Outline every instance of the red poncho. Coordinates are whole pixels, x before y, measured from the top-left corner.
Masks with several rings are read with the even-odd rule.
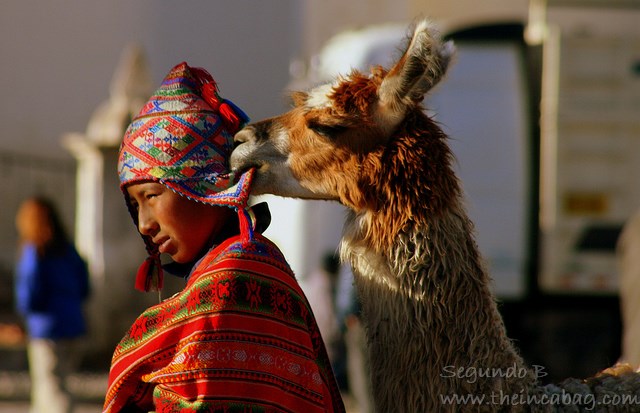
[[[263,236],[256,234],[252,240],[243,242],[239,236],[231,238],[208,253],[193,270],[184,290],[161,303],[146,310],[136,321],[117,347],[113,357],[103,412],[302,412],[344,412],[344,408],[323,342],[310,307],[292,272],[278,248]]]

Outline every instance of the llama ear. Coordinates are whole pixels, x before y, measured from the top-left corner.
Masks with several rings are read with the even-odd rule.
[[[383,124],[388,127],[390,123],[395,124],[401,121],[407,108],[422,100],[424,95],[442,79],[455,53],[455,48],[452,41],[443,43],[439,34],[428,21],[424,20],[416,25],[414,32],[405,52],[393,68],[391,68],[383,80],[378,91],[379,103],[379,116]]]

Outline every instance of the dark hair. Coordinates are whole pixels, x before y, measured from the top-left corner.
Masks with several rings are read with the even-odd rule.
[[[43,196],[33,196],[23,202],[18,212],[16,222],[22,242],[29,241],[35,243],[41,255],[50,254],[56,254],[62,252],[70,242],[54,203],[49,199]],[[45,231],[51,232],[43,236],[42,235]],[[40,231],[40,234],[34,234],[35,231]],[[30,229],[24,228],[31,225]]]
[[[334,252],[326,252],[322,259],[322,268],[331,275],[335,275],[338,273],[340,266],[340,262],[339,255]]]

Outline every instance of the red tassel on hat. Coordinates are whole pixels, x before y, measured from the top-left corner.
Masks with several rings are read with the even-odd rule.
[[[201,84],[200,91],[203,98],[212,108],[216,112],[218,112],[227,130],[232,134],[237,132],[240,128],[242,124],[248,122],[248,118],[244,112],[231,102],[225,99],[221,99],[218,94],[217,84],[211,75],[205,70],[201,68],[190,68],[196,75]]]
[[[201,90],[202,96],[205,100],[212,108],[214,111],[218,111],[220,105],[220,101],[217,95],[217,91],[215,82],[211,83],[207,83],[202,86]]]
[[[257,223],[257,219],[252,209],[250,208],[244,208],[238,210],[238,215],[239,219],[240,233],[242,238],[242,242],[245,243],[249,242],[253,239],[254,235],[254,231]]]
[[[240,118],[229,103],[228,101],[224,100],[219,107],[219,112],[227,130],[231,133],[237,132],[240,126]]]
[[[136,289],[143,292],[147,292],[152,290],[157,291],[161,290],[163,286],[163,271],[158,257],[148,256],[139,268],[136,275],[135,286]]]

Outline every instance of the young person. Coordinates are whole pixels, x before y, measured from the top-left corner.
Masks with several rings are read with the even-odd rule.
[[[104,412],[343,412],[344,408],[317,325],[309,305],[292,272],[279,249],[261,234],[269,218],[264,206],[248,207],[253,170],[238,177],[229,171],[228,158],[233,148],[233,134],[248,121],[245,114],[229,101],[220,98],[215,82],[206,71],[182,63],[174,67],[126,131],[119,155],[119,177],[127,205],[150,254],[136,275],[136,288],[147,290],[162,288],[161,253],[169,255],[175,263],[168,270],[186,275],[186,287],[174,296],[146,310],[136,321],[116,348],[112,362]]]
[[[16,268],[15,294],[17,311],[24,317],[28,340],[27,349],[31,382],[31,412],[71,413],[74,407],[74,399],[67,386],[67,378],[76,368],[80,360],[80,350],[82,337],[87,331],[82,305],[89,295],[89,279],[86,265],[67,236],[56,209],[51,201],[42,197],[31,197],[21,204],[16,215],[16,225],[20,240],[20,253]]]

